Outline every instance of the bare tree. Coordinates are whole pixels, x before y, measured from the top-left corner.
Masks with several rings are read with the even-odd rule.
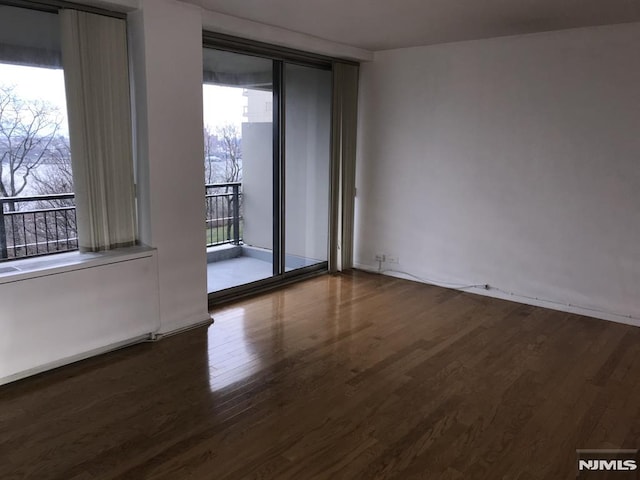
[[[36,202],[36,208],[49,213],[43,213],[42,218],[36,225],[39,237],[47,239],[50,248],[57,250],[66,250],[77,247],[77,225],[75,211],[75,198],[52,198]],[[67,138],[60,136],[52,141],[44,167],[37,170],[33,175],[34,190],[38,195],[73,194],[73,181],[70,146]]]
[[[44,195],[68,193],[73,193],[73,180],[70,148],[69,141],[66,137],[60,136],[52,140],[43,162],[43,168],[32,171],[33,188],[38,195]]]
[[[14,86],[0,85],[0,196],[7,197],[18,196],[25,188],[34,171],[50,153],[50,148],[60,129],[62,121],[62,117],[58,109],[49,103],[41,100],[26,100],[17,95]],[[8,210],[13,211],[14,207],[11,203]]]
[[[226,184],[240,182],[242,178],[242,163],[241,140],[239,129],[234,124],[227,124],[212,131],[208,129],[204,129],[205,153],[205,179],[207,184],[221,183]],[[235,207],[234,202],[238,202],[238,211],[241,207],[241,196],[234,195],[234,191],[239,188],[225,185],[221,187],[212,187],[206,191],[213,194],[207,202],[207,223],[212,232],[216,232],[219,227],[226,227],[226,233],[223,237],[228,240],[232,238],[232,229],[235,223],[229,220],[234,217]]]
[[[215,182],[215,172],[214,165],[216,149],[217,139],[214,133],[207,127],[205,127],[203,132],[204,140],[205,168],[205,183],[210,184]]]
[[[30,189],[34,176],[40,165],[57,150],[51,148],[59,134],[63,116],[56,107],[43,100],[31,100],[20,97],[16,92],[16,86],[0,84],[0,197],[19,197],[29,185]],[[25,202],[10,201],[0,206],[4,215],[0,225],[0,254],[2,258],[25,256],[42,253],[40,246],[48,252],[50,246],[47,233],[51,228],[52,221],[57,235],[59,222],[49,214],[39,211],[36,204],[36,210],[29,206],[30,215],[14,215]]]
[[[236,126],[231,123],[213,130],[207,127],[203,130],[205,161],[205,183],[209,184],[214,183],[228,183],[241,181],[242,175],[242,160],[240,132]]]
[[[70,149],[68,139],[59,135],[51,143],[40,165],[32,171],[29,181],[29,189],[31,193],[38,195],[45,195],[49,197],[28,202],[25,215],[17,215],[12,221],[11,242],[14,246],[18,246],[18,254],[23,251],[25,255],[69,250],[77,248],[77,232]]]
[[[240,182],[242,178],[242,166],[241,139],[240,134],[236,126],[232,124],[228,124],[220,127],[216,130],[216,135],[220,142],[221,152],[224,159],[225,170],[224,171],[224,183]],[[234,202],[238,202],[238,212],[241,208],[241,195],[236,196],[229,191],[231,187],[225,186],[226,200],[226,217],[234,216],[235,206]],[[235,222],[228,221],[226,224],[226,239],[232,239],[232,232]]]
[[[242,168],[241,137],[237,127],[231,123],[216,129],[216,136],[220,144],[220,150],[225,163],[224,180],[225,183],[242,181]]]

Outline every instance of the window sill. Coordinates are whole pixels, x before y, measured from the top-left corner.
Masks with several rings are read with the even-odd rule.
[[[122,262],[140,258],[152,257],[156,249],[146,246],[125,247],[104,252],[89,253],[71,252],[0,263],[0,285],[15,282],[89,268]]]

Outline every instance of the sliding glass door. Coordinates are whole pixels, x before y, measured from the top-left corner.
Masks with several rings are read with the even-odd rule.
[[[273,168],[272,163],[273,121],[273,62],[267,59],[212,49],[204,49],[203,99],[206,224],[206,236],[209,292],[215,292],[271,277],[273,273]]]
[[[283,279],[302,272],[327,268],[328,246],[331,102],[331,69],[291,63],[276,58],[205,48],[203,78],[205,161],[205,196],[207,208],[206,231],[209,294],[219,297]]]
[[[330,156],[331,86],[331,71],[290,64],[284,64],[285,120],[285,269],[290,270],[326,262],[328,257],[329,190]]]

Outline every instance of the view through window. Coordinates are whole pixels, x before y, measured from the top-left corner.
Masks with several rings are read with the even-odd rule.
[[[273,194],[273,165],[272,161],[273,119],[272,60],[263,58],[204,48],[203,93],[206,202],[206,236],[209,291],[216,291],[273,276],[273,220],[272,216]],[[268,215],[246,215],[257,208],[268,210]]]
[[[205,180],[207,200],[207,217],[206,242],[208,246],[234,243],[238,244],[242,238],[240,216],[241,183],[243,178],[242,149],[242,124],[247,108],[246,92],[241,88],[208,84],[203,84],[205,172]]]
[[[205,180],[206,184],[241,181],[242,175],[241,140],[241,128],[247,106],[247,98],[241,88],[204,84],[203,89],[205,155]]]
[[[4,63],[0,63],[0,201],[2,206],[0,228],[0,259],[7,260],[76,249],[77,245],[71,164],[66,108],[63,70],[59,68],[46,68]]]

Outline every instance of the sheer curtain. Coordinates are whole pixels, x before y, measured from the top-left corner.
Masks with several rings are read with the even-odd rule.
[[[134,190],[130,98],[128,67],[126,22],[120,19],[67,9],[60,10],[62,58],[65,75],[72,163],[76,201],[79,247],[81,251],[100,251],[136,244],[135,194]]]
[[[358,80],[359,69],[358,65],[334,62],[333,67],[332,138],[332,162],[331,185],[332,207],[330,225],[330,235],[331,243],[329,259],[329,271],[334,272],[349,269],[353,267],[353,232],[355,193],[355,172],[356,150]]]

